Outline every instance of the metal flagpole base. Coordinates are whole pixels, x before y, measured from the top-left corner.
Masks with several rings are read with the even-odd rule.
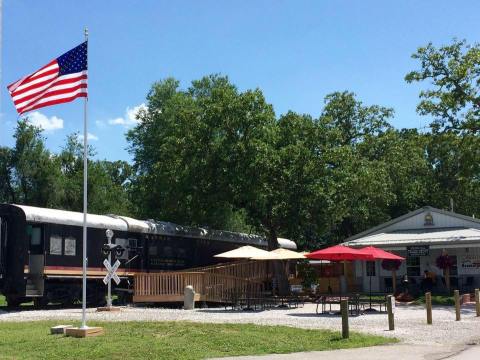
[[[50,328],[50,333],[53,335],[61,334],[65,334],[67,328],[71,328],[74,326],[72,325],[58,325]]]
[[[103,327],[91,327],[85,326],[87,327],[77,327],[67,328],[65,331],[66,336],[74,337],[79,338],[91,337],[96,336],[100,336],[105,334]]]

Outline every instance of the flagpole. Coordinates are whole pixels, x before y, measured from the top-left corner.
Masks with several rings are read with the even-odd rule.
[[[88,143],[87,120],[87,111],[88,95],[84,100],[84,141],[83,143],[84,149],[83,159],[84,157],[83,172],[83,256],[82,254],[83,262],[82,294],[82,324],[81,328],[85,329],[87,328],[86,321],[86,297],[87,275],[87,207],[87,203],[88,163]],[[88,30],[86,27],[84,30],[85,40],[87,43],[87,49],[88,47]],[[87,65],[88,63],[88,57],[87,59]],[[88,49],[87,52],[88,55]]]

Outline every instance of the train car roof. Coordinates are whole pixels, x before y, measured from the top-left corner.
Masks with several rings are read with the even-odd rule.
[[[44,208],[13,204],[12,206],[18,207],[24,212],[27,222],[41,222],[77,226],[83,226],[83,213],[63,210]],[[87,226],[91,228],[109,229],[120,231],[128,231],[128,224],[123,220],[118,217],[103,215],[87,214]]]
[[[108,229],[119,231],[137,232],[141,233],[162,235],[179,236],[193,238],[202,238],[210,240],[250,244],[261,246],[266,246],[267,243],[264,237],[258,235],[191,227],[179,225],[169,222],[164,222],[152,220],[143,221],[124,216],[87,214],[87,226],[91,228]],[[77,212],[12,204],[6,206],[13,206],[21,209],[25,215],[27,222],[41,222],[77,226],[83,226],[83,213]],[[283,248],[295,250],[297,248],[296,243],[288,239],[278,238],[279,245]]]

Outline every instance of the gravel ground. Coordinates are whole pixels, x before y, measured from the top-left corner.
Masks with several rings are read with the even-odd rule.
[[[455,321],[454,308],[434,307],[433,314],[433,325],[426,325],[426,312],[422,306],[397,306],[395,316],[395,331],[388,331],[388,322],[386,313],[372,313],[350,317],[350,330],[386,336],[396,337],[409,344],[460,345],[480,343],[480,318],[475,317],[475,311],[473,307],[462,308],[462,318],[460,322]],[[94,309],[88,309],[88,321],[190,321],[208,323],[251,323],[263,325],[283,325],[304,328],[341,330],[341,318],[337,315],[315,315],[315,304],[306,304],[298,309],[276,309],[256,312],[227,310],[220,308],[197,309],[192,311],[173,309],[134,307],[127,307],[118,312],[98,312]],[[52,310],[0,311],[0,321],[19,321],[56,320],[63,323],[68,320],[81,320],[81,309]]]

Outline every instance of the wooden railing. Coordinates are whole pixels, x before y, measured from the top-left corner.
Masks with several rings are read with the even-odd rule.
[[[268,261],[243,261],[239,262],[235,262],[219,264],[209,266],[190,269],[187,271],[201,272],[205,272],[234,277],[241,278],[249,280],[264,281],[272,277],[271,271],[271,267]]]
[[[134,277],[134,302],[172,302],[183,301],[185,287],[190,284],[196,292],[196,300],[228,303],[235,297],[241,296],[250,297],[258,297],[263,290],[263,283],[261,282],[220,274],[209,272],[163,272],[159,273],[137,273]]]

